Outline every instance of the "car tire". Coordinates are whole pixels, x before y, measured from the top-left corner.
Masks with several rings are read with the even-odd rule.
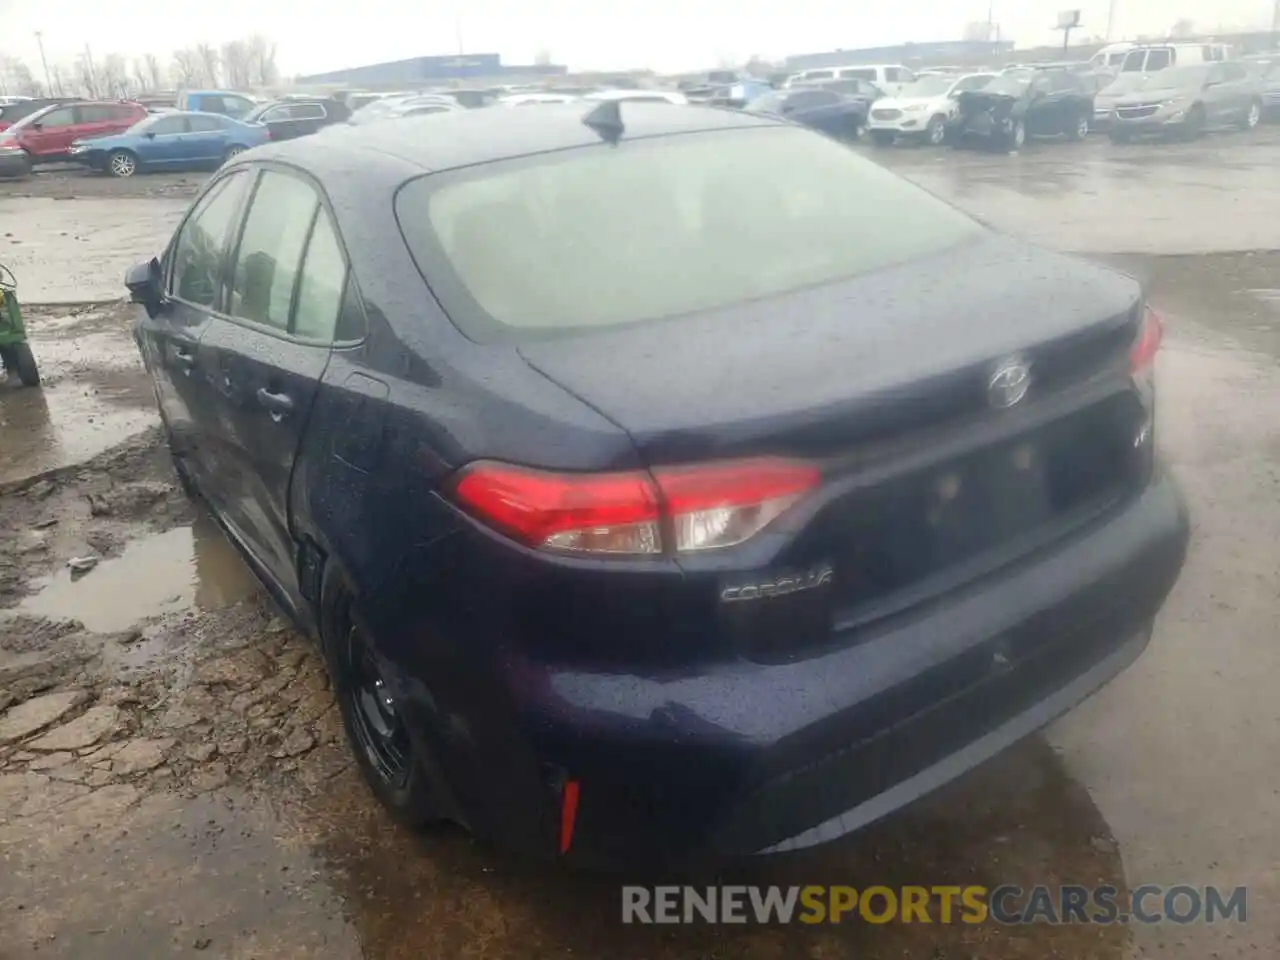
[[[946,118],[940,115],[931,118],[926,128],[924,139],[926,143],[932,146],[940,146],[946,141]]]
[[[41,383],[37,365],[29,344],[23,342],[0,348],[0,360],[3,364],[7,373],[16,375],[20,383],[26,387],[38,387]]]
[[[874,144],[879,147],[888,147],[893,145],[896,136],[892,131],[876,130],[871,132],[872,139]]]
[[[21,159],[18,170],[10,177],[0,176],[0,179],[24,179],[32,175],[33,169],[33,162],[30,153],[24,149],[22,152]]]
[[[1085,114],[1080,114],[1066,132],[1068,138],[1073,141],[1082,141],[1087,138],[1090,131],[1090,117]]]
[[[1197,139],[1203,135],[1207,121],[1206,114],[1203,105],[1195,104],[1187,113],[1182,132],[1185,139],[1190,140]]]
[[[1006,152],[1012,152],[1020,150],[1025,145],[1026,139],[1026,129],[1024,121],[1020,120],[1016,120],[1012,128],[1006,136],[1005,144]]]
[[[322,590],[320,632],[325,657],[348,741],[362,774],[371,791],[397,821],[419,830],[444,819],[439,810],[428,761],[397,715],[380,676],[376,646],[359,613],[352,593],[330,561],[327,567]]]
[[[130,151],[124,149],[112,151],[106,159],[106,171],[112,176],[118,178],[130,178],[137,172],[139,166],[137,156]]]
[[[1251,103],[1244,117],[1241,122],[1241,129],[1248,131],[1252,130],[1258,127],[1261,122],[1264,108],[1262,102],[1254,99]]]

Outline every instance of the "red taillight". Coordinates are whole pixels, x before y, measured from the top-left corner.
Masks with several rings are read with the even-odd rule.
[[[1130,371],[1135,374],[1146,371],[1153,364],[1161,342],[1163,333],[1162,321],[1150,306],[1146,306],[1141,327],[1130,352]]]
[[[481,520],[530,547],[579,553],[633,555],[658,555],[667,547],[680,553],[731,546],[752,537],[820,483],[820,472],[812,465],[779,459],[763,458],[703,465],[605,474],[559,474],[491,462],[479,462],[465,469],[453,487],[456,499]]]

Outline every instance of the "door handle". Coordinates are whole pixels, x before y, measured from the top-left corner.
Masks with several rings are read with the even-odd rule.
[[[173,351],[173,357],[175,362],[189,374],[196,365],[196,359],[193,353],[187,349],[182,347],[175,347]]]
[[[288,394],[272,392],[263,387],[258,389],[256,396],[260,405],[268,410],[273,420],[278,422],[293,411],[294,405],[293,399]]]

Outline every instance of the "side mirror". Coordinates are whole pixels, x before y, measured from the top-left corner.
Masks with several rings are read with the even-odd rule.
[[[125,285],[129,292],[131,302],[143,305],[150,317],[157,316],[162,301],[161,284],[161,268],[159,262],[155,257],[148,261],[137,264],[126,273]]]
[[[31,125],[31,129],[38,131],[43,130],[43,123],[39,122],[33,122]]]
[[[156,137],[156,133],[153,131],[146,131],[144,135],[147,139],[152,139],[152,140]]]

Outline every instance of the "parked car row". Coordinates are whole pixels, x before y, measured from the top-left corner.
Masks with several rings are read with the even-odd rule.
[[[175,108],[148,106],[132,101],[24,101],[3,106],[5,125],[0,131],[0,176],[19,177],[28,175],[36,165],[53,162],[77,162],[118,177],[129,177],[142,170],[216,165],[245,150],[270,140],[287,140],[315,133],[325,126],[350,120],[350,108],[334,98],[292,97],[259,104],[243,96],[220,91],[201,91],[183,94]]]

